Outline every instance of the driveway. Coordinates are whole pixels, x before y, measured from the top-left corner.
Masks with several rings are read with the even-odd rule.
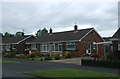
[[[103,68],[95,67],[81,66],[82,65],[69,64],[56,62],[46,61],[38,61],[30,60],[16,59],[9,58],[5,58],[2,60],[16,61],[20,62],[18,61],[24,62],[26,63],[13,64],[7,63],[3,63],[2,65],[3,69],[2,67],[3,71],[2,69],[3,75],[3,77],[31,77],[33,76],[23,74],[24,72],[32,70],[40,70],[49,69],[64,68],[70,68],[81,69],[90,70],[102,72],[117,73],[118,73],[118,70],[116,69]]]
[[[60,60],[54,60],[50,62],[54,62],[65,63],[70,64],[81,65],[81,58],[80,57],[78,58],[73,58]]]

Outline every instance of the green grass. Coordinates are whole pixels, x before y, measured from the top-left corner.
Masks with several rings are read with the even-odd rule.
[[[3,60],[1,61],[0,62],[1,63],[13,63],[15,64],[24,63],[22,62],[11,61]]]
[[[52,77],[118,77],[118,75],[116,74],[101,72],[91,71],[78,69],[64,68],[60,69],[55,69],[41,70],[28,71],[27,73],[29,74],[41,76]]]

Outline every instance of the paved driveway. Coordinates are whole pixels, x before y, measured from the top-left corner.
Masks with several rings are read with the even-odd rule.
[[[71,64],[60,63],[56,62],[44,61],[40,61],[26,60],[18,59],[6,58],[2,60],[18,61],[25,62],[25,63],[16,64],[4,63],[3,62],[2,68],[3,66],[2,70],[3,68],[2,73],[3,71],[3,77],[33,77],[28,75],[23,74],[24,72],[32,70],[41,70],[48,69],[63,68],[70,68],[81,69],[90,70],[102,72],[117,73],[118,73],[118,70],[116,69],[100,68],[96,67],[90,67],[77,65]]]

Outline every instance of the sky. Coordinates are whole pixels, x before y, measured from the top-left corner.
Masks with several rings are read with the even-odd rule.
[[[75,22],[78,26],[78,29],[82,29],[94,27],[97,32],[103,37],[107,37],[111,36],[115,33],[118,28],[118,2],[75,2],[71,1],[73,2],[2,2],[2,33],[8,32],[14,34],[19,31],[23,31],[24,28],[24,34],[35,34],[39,29],[43,29],[45,27],[48,31],[50,27],[51,28],[53,29],[53,32],[58,32],[65,31],[74,30],[74,28]]]

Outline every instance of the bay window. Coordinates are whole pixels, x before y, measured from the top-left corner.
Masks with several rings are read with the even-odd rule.
[[[68,42],[66,43],[67,47],[67,50],[75,50],[75,42]]]

